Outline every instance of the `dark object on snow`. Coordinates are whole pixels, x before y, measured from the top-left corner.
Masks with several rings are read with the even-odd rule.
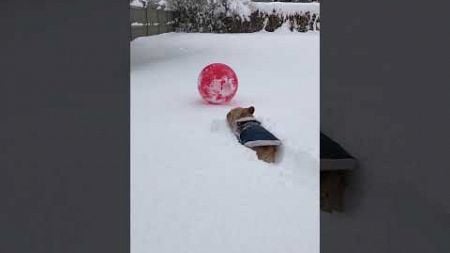
[[[320,200],[321,210],[326,212],[343,211],[343,195],[346,184],[345,179],[347,174],[356,167],[356,160],[343,148],[337,143],[321,132],[320,137]]]
[[[320,158],[329,159],[341,159],[354,158],[337,143],[324,134],[320,132]]]
[[[263,127],[262,127],[260,122],[253,118],[243,118],[236,121],[237,129],[236,128],[237,133],[236,134],[240,143],[250,148],[264,146],[277,146],[281,145],[281,141],[278,139],[271,133]]]

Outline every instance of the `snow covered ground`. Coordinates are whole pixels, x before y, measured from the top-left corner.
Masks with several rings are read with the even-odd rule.
[[[261,32],[250,34],[194,34],[172,33],[135,39],[131,44],[131,253],[153,252],[165,253],[319,253],[319,32],[300,33],[282,32],[275,33]],[[270,165],[258,160],[255,153],[238,143],[226,124],[226,114],[232,107],[255,105],[255,115],[267,128],[284,142],[279,164]],[[197,91],[197,77],[202,68],[212,62],[222,62],[232,67],[239,77],[239,89],[231,104],[218,106],[203,103]]]

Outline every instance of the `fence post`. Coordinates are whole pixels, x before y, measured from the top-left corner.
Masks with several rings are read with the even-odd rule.
[[[157,34],[161,34],[161,28],[160,19],[161,21],[160,16],[160,12],[158,9],[156,12],[156,16],[157,30]]]
[[[145,33],[147,37],[149,35],[148,28],[149,21],[148,18],[148,7],[149,9],[148,5],[146,5],[145,10],[145,28],[146,32]]]

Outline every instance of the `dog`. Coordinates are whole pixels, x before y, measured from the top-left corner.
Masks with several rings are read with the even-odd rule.
[[[253,117],[255,110],[253,106],[247,108],[237,107],[228,112],[226,117],[229,125],[233,133],[234,133],[241,144],[256,151],[258,159],[268,163],[275,163],[278,149],[282,142],[266,129],[262,127],[260,122]]]

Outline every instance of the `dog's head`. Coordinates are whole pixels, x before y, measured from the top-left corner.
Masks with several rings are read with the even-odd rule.
[[[230,126],[233,127],[236,121],[237,120],[246,117],[253,117],[253,116],[255,109],[253,106],[251,106],[247,108],[238,107],[231,110],[227,115],[227,120]]]

